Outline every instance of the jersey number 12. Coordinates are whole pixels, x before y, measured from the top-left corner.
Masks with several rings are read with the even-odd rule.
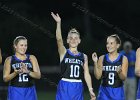
[[[19,74],[19,82],[28,82],[27,74]]]

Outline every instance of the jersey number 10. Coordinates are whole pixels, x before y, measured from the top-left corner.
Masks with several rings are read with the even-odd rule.
[[[70,77],[73,77],[78,78],[79,76],[79,66],[77,65],[72,65],[70,66],[71,70]]]

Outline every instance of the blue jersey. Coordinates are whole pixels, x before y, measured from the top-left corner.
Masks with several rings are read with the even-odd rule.
[[[101,85],[99,89],[99,91],[98,95],[97,100],[125,100],[125,97],[124,94],[125,96],[124,92],[124,88],[122,87],[115,88],[109,87],[105,87]]]
[[[59,83],[58,85],[56,97],[56,100],[83,100],[83,84],[81,79],[83,78],[84,71],[83,67],[84,63],[84,54],[79,52],[77,55],[75,55],[68,49],[60,65],[61,65],[61,74],[62,78]]]
[[[130,62],[134,62],[135,64],[136,58],[136,52],[133,50],[132,49],[129,53],[125,53],[125,51],[121,51],[121,55],[122,54],[127,57],[129,63]],[[132,78],[135,77],[135,66],[128,66],[128,70],[127,75],[128,78]]]
[[[116,72],[117,68],[122,66],[123,55],[119,54],[119,55],[115,61],[110,61],[109,56],[107,53],[104,57],[103,62],[103,69],[101,82],[101,86],[100,86],[98,95],[97,100],[124,100],[124,93],[123,86],[123,82],[119,77],[118,73]]]
[[[76,55],[75,55],[68,49],[61,63],[60,62],[61,70],[61,74],[63,78],[74,79],[82,79],[83,77],[83,73],[84,73],[83,69],[84,59],[84,54],[80,52]]]
[[[83,100],[83,83],[81,82],[71,82],[63,80],[60,80],[60,81],[57,88],[56,100]],[[72,80],[71,78],[70,81]]]
[[[10,81],[9,84],[10,86],[21,87],[29,87],[34,85],[34,79],[31,77],[26,73],[21,73],[23,74],[19,74]],[[19,70],[21,66],[21,62],[25,64],[28,70],[33,71],[33,67],[31,62],[30,59],[30,55],[26,55],[26,59],[24,60],[22,60],[18,59],[14,54],[11,58],[11,72],[9,73],[13,73],[15,68],[18,70],[18,68]]]
[[[8,93],[8,100],[37,100],[37,97],[35,88],[34,83],[34,79],[27,74],[25,73],[21,74],[18,75],[9,82]],[[25,60],[22,60],[18,59],[14,54],[11,58],[11,72],[9,73],[13,73],[14,69],[14,68],[19,69],[21,66],[21,62],[25,64],[28,70],[33,71],[32,63],[31,63],[30,59],[30,55],[25,55],[27,56]]]
[[[137,94],[136,98],[139,99],[140,99],[140,78],[138,82]]]
[[[26,87],[17,87],[9,86],[8,89],[8,96],[7,100],[37,100],[37,96],[35,86],[28,87],[24,88]]]

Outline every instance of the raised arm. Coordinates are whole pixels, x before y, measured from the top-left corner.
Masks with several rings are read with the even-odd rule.
[[[95,52],[92,54],[92,59],[94,63],[94,74],[96,78],[96,79],[100,79],[102,75],[103,63],[103,61],[104,55],[100,57],[99,56],[99,61],[97,55]]]
[[[57,14],[55,15],[52,11],[51,14],[53,18],[56,22],[57,26],[56,27],[56,38],[58,47],[58,51],[60,56],[60,62],[61,62],[66,52],[66,48],[64,46],[62,37],[61,32],[61,19],[59,15]]]
[[[0,49],[0,65],[2,63],[2,59],[1,48]]]
[[[91,100],[95,100],[96,97],[93,91],[91,77],[89,71],[88,64],[88,60],[87,55],[84,55],[84,60],[85,58],[84,62],[85,60],[84,67],[84,77],[89,90],[91,98]]]
[[[138,48],[136,52],[136,57],[135,68],[135,72],[136,76],[140,77],[140,48]]]

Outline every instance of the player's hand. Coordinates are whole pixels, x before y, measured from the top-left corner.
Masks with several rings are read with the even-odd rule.
[[[92,55],[92,60],[96,63],[98,60],[98,58],[96,53],[95,51]]]
[[[122,71],[122,66],[120,66],[122,65],[118,66],[116,70],[119,75]]]
[[[93,89],[92,89],[90,90],[89,90],[91,98],[90,100],[96,100],[96,97],[94,91],[93,93]]]
[[[14,72],[17,74],[23,73],[22,69],[18,69],[14,68]]]
[[[138,71],[137,70],[136,74],[139,78],[140,76],[140,72]]]
[[[27,67],[22,61],[21,64],[21,68],[23,73],[30,73],[30,72]]]
[[[62,22],[61,21],[61,19],[58,13],[55,15],[52,11],[51,14],[54,20],[58,23]]]
[[[84,54],[84,60],[85,62],[88,61],[88,58],[86,54]]]

